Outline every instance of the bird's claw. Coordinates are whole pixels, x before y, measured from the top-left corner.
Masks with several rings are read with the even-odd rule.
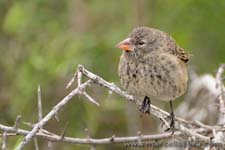
[[[171,119],[170,120],[170,124],[168,128],[164,130],[166,132],[171,131],[172,132],[171,135],[173,135],[175,130],[175,125],[174,114],[172,113],[171,112],[170,116],[169,116],[165,119],[168,120],[167,118]],[[163,122],[161,126],[161,129],[165,124],[165,122]]]
[[[150,98],[146,96],[143,101],[141,105],[140,110],[142,113],[143,114],[150,114],[151,104]]]

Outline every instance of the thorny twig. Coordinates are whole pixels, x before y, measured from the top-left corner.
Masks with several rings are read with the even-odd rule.
[[[7,136],[7,132],[5,130],[2,135],[2,150],[6,150],[6,144]]]
[[[41,89],[39,84],[38,86],[38,121],[39,123],[42,119],[42,104],[41,93]]]
[[[50,142],[64,142],[76,144],[87,144],[92,145],[92,148],[96,148],[96,145],[101,144],[119,143],[130,142],[135,142],[147,140],[163,140],[168,139],[172,137],[184,137],[186,136],[206,142],[210,142],[210,137],[207,136],[208,134],[213,132],[218,131],[222,132],[224,128],[212,126],[204,125],[202,122],[188,121],[181,118],[177,117],[175,119],[177,123],[176,127],[178,131],[175,131],[173,136],[171,133],[162,133],[154,135],[142,135],[141,133],[136,136],[128,137],[117,137],[113,136],[109,138],[97,139],[89,137],[83,139],[79,138],[66,137],[64,131],[62,135],[51,134],[47,134],[46,130],[42,128],[49,120],[57,114],[59,110],[65,106],[69,101],[70,99],[76,95],[82,95],[86,97],[89,101],[99,106],[99,103],[90,96],[85,90],[86,86],[93,82],[94,83],[106,88],[111,91],[117,94],[134,103],[135,103],[139,108],[141,104],[140,100],[133,96],[125,92],[113,83],[108,82],[84,68],[82,65],[79,65],[74,77],[67,86],[67,88],[73,83],[76,76],[77,78],[78,86],[56,105],[52,109],[46,116],[42,118],[41,95],[39,86],[38,91],[38,101],[39,119],[38,123],[32,125],[32,130],[30,131],[19,129],[17,123],[15,123],[15,127],[5,126],[0,124],[0,128],[5,136],[10,135],[12,136],[21,135],[25,136],[23,140],[16,149],[21,149],[34,137],[42,138],[47,140]],[[165,122],[165,124],[169,124],[168,123],[165,118],[169,116],[169,113],[151,104],[151,114]],[[223,100],[224,88],[221,78],[221,76],[223,73],[224,69],[222,71],[218,71],[217,77],[221,82],[218,82],[220,87],[223,86],[223,88],[221,91],[221,96]],[[82,83],[82,77],[84,76],[88,77],[88,81]],[[225,65],[222,65],[223,69]],[[15,132],[17,134],[11,134]]]
[[[224,128],[225,126],[225,88],[224,86],[222,77],[224,73],[225,69],[225,64],[222,64],[219,68],[216,75],[217,85],[218,90],[219,88],[220,94],[218,98],[219,100],[219,107],[220,111],[219,116],[218,124],[222,124],[222,130],[223,128],[222,132],[221,130],[219,131],[213,130],[213,136],[214,136],[212,140],[215,143],[222,143],[224,146],[225,140]]]
[[[60,135],[55,134],[51,135],[41,132],[37,132],[35,136],[39,138],[45,139],[45,140],[53,142],[63,142],[72,144],[76,144],[95,145],[102,145],[116,143],[136,142],[140,139],[140,136],[139,135],[135,136],[117,137],[113,136],[111,137],[98,139],[96,138],[81,138],[67,137],[65,136],[62,140],[62,136]],[[171,133],[165,133],[146,135],[141,135],[141,140],[144,141],[148,141],[165,140],[174,137],[174,138],[183,136],[183,133],[179,131],[175,131],[173,136]],[[30,131],[22,129],[18,129],[15,135],[10,135],[13,136],[17,136],[19,135],[26,136]],[[9,126],[1,125],[0,123],[0,129],[5,131],[8,132],[15,132],[14,128]],[[210,130],[202,128],[197,128],[199,129],[194,129],[193,131],[200,134],[206,134],[210,132]]]
[[[55,106],[53,108],[43,119],[36,124],[35,125],[31,131],[25,136],[23,140],[18,146],[16,149],[21,150],[29,141],[30,143],[31,138],[33,138],[36,134],[40,128],[41,128],[53,117],[54,117],[57,112],[73,97],[80,92],[80,90],[86,87],[90,82],[90,80],[87,81],[79,86],[74,90],[71,92]]]
[[[14,130],[17,130],[22,116],[20,114],[19,117],[18,115],[16,119],[13,127],[16,129]]]
[[[218,100],[219,98],[220,117],[220,123],[225,123],[225,88],[223,84],[222,76],[225,70],[225,64],[222,64],[219,68],[216,75],[217,85],[218,90],[219,88],[220,94]]]
[[[34,139],[34,142],[35,150],[39,150],[38,141],[36,136]]]

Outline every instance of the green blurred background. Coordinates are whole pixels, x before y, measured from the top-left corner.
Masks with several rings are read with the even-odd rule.
[[[0,0],[0,48],[1,52],[0,59],[0,124],[12,125],[17,115],[22,115],[22,120],[34,123],[37,121],[37,84],[41,85],[44,115],[67,94],[74,88],[66,89],[66,85],[72,76],[78,64],[84,65],[87,69],[109,81],[118,84],[117,69],[119,58],[122,51],[115,49],[115,45],[121,40],[136,26],[142,25],[157,28],[166,32],[173,36],[176,41],[187,51],[193,55],[190,63],[198,73],[212,73],[214,74],[220,63],[224,62],[225,58],[225,1],[219,0],[127,0],[120,1],[108,0]],[[100,107],[95,106],[84,99],[76,97],[59,113],[60,123],[53,119],[44,127],[53,132],[60,134],[68,121],[68,127],[66,136],[81,137],[85,137],[84,129],[88,128],[91,136],[99,138],[113,136],[111,135],[122,136],[135,135],[139,129],[143,133],[154,133],[156,127],[154,118],[144,117],[140,118],[138,110],[135,106],[129,104],[121,98],[113,94],[109,94],[107,90],[101,88],[97,86],[89,89],[89,93],[101,103]],[[52,149],[63,150],[90,149],[89,146],[74,145],[58,143],[53,143]],[[12,150],[21,139],[21,137],[10,137],[7,142],[7,147]],[[125,149],[123,144],[116,145],[98,146],[97,149],[101,150],[106,149]],[[50,149],[47,142],[39,139],[38,141],[40,149]],[[34,149],[33,141],[24,149]],[[22,124],[20,126],[26,129],[31,129]]]

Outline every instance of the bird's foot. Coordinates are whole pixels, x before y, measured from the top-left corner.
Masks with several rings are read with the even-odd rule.
[[[170,116],[167,117],[170,119],[170,125],[166,130],[165,128],[166,133],[167,131],[171,131],[173,133],[171,133],[173,136],[175,129],[175,124],[174,113],[172,112],[171,111]],[[165,124],[164,121],[162,126]],[[167,120],[167,119],[166,118],[166,120]]]
[[[150,114],[151,104],[150,98],[146,96],[145,97],[142,103],[140,110],[142,114]]]

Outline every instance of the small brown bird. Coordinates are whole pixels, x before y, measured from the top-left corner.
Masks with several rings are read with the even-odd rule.
[[[166,130],[174,130],[174,115],[173,111],[172,100],[173,100],[180,96],[186,91],[188,78],[187,70],[188,54],[180,47],[178,45],[172,37],[166,33],[157,29],[150,28],[146,27],[137,27],[130,33],[128,37],[117,45],[118,48],[124,50],[121,56],[119,66],[118,72],[122,87],[130,93],[138,97],[143,97],[144,99],[140,111],[143,113],[150,113],[150,103],[151,105],[150,97],[161,100],[170,102],[171,114],[170,116],[171,118],[170,128]]]

